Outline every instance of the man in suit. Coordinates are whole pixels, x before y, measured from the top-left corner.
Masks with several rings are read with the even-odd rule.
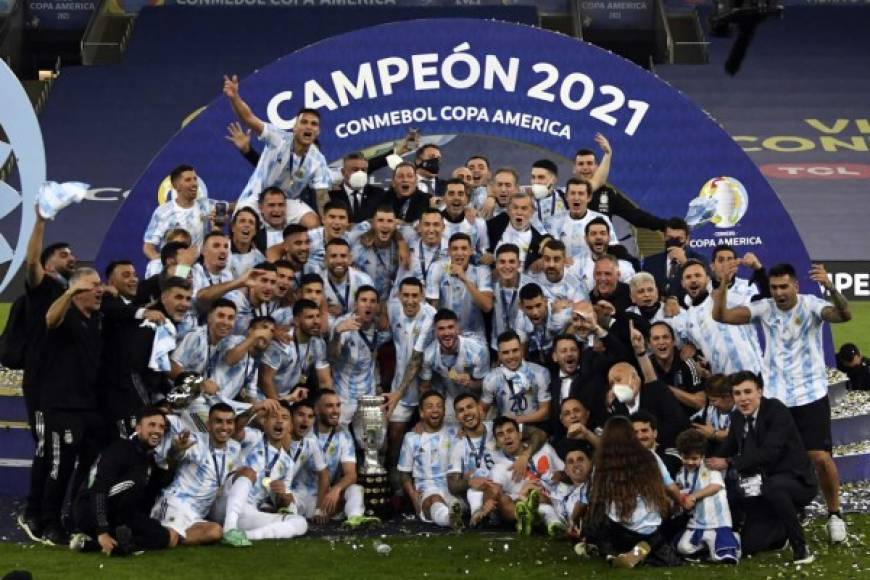
[[[359,152],[354,152],[344,156],[341,172],[343,181],[329,192],[330,199],[334,201],[342,201],[350,209],[349,216],[351,223],[358,223],[371,218],[375,210],[383,201],[384,189],[368,183],[368,162],[363,154]]]
[[[660,295],[665,297],[674,296],[682,303],[685,292],[681,285],[682,273],[682,265],[689,259],[697,259],[706,264],[706,259],[700,254],[689,248],[689,228],[684,219],[677,217],[673,217],[667,221],[665,229],[665,251],[645,258],[642,265],[642,270],[647,271],[654,276]]]
[[[430,194],[424,192],[417,188],[417,179],[414,166],[406,161],[395,166],[390,189],[386,192],[383,204],[392,205],[397,219],[406,224],[412,224],[419,220],[423,212],[430,207]]]
[[[731,376],[730,381],[736,409],[731,415],[731,424],[728,437],[717,453],[718,457],[712,457],[707,460],[708,468],[733,471],[740,477],[736,482],[730,482],[733,491],[739,489],[737,504],[745,511],[745,520],[741,532],[744,555],[783,546],[786,539],[791,546],[795,564],[811,563],[814,558],[807,546],[798,514],[816,495],[818,488],[815,473],[789,409],[780,400],[763,397],[763,379],[750,371],[741,371]]]
[[[531,223],[535,204],[528,193],[517,192],[511,198],[507,213],[497,215],[486,222],[487,236],[490,242],[488,252],[494,254],[499,245],[506,243],[515,244],[520,250],[520,260],[527,270],[540,256],[540,248],[543,236]]]
[[[424,192],[437,197],[443,196],[446,190],[446,181],[438,177],[440,169],[441,153],[440,147],[433,143],[423,145],[418,148],[415,154],[415,164],[418,181],[418,189]]]

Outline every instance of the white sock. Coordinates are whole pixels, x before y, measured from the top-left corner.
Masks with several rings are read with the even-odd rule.
[[[253,484],[247,477],[239,476],[233,483],[228,492],[227,496],[226,511],[223,529],[225,532],[237,528],[239,515],[242,508],[247,502],[249,493]]]
[[[546,525],[548,526],[553,523],[557,523],[561,525],[565,524],[557,514],[553,506],[548,504],[540,504],[538,507],[538,512],[542,517]]]
[[[430,508],[431,518],[433,522],[442,527],[449,527],[450,525],[449,510],[447,505],[441,502],[436,502]]]
[[[470,513],[473,514],[478,510],[482,508],[484,496],[484,493],[481,491],[472,489],[468,489],[466,496],[469,505]]]
[[[344,492],[344,497],[345,501],[344,512],[347,518],[356,516],[360,516],[364,514],[364,502],[363,489],[359,484],[354,484],[347,487]]]
[[[284,539],[291,538],[305,534],[307,530],[307,523],[304,517],[298,516],[288,516],[283,520],[246,532],[248,539],[253,540],[276,539]]]

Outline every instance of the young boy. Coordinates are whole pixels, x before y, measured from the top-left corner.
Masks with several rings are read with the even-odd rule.
[[[679,537],[677,544],[677,552],[685,557],[700,553],[706,546],[711,561],[737,564],[740,556],[740,544],[731,527],[732,522],[722,475],[717,471],[709,469],[703,464],[707,443],[705,436],[697,430],[686,430],[678,436],[676,442],[677,448],[683,461],[683,467],[675,479],[683,495],[681,501],[682,507],[691,513],[687,528]]]
[[[730,423],[730,414],[734,409],[734,402],[729,384],[725,375],[717,374],[707,378],[704,388],[707,398],[707,405],[691,417],[691,427],[706,437],[709,442],[711,453],[727,439]]]

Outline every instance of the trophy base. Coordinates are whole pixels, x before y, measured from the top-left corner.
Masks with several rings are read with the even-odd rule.
[[[363,488],[364,496],[365,514],[369,516],[374,516],[385,519],[392,515],[392,511],[390,502],[392,491],[388,473],[385,472],[381,473],[359,473],[357,483]]]

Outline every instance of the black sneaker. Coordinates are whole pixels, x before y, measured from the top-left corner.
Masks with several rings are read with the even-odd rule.
[[[795,544],[793,547],[793,563],[796,565],[800,565],[812,563],[815,558],[813,553],[809,550],[805,544]]]
[[[40,543],[45,542],[42,538],[43,532],[43,527],[38,517],[25,514],[18,515],[17,521],[18,525],[32,541]]]
[[[117,543],[117,547],[113,551],[111,555],[124,556],[133,554],[136,550],[133,540],[133,534],[129,527],[125,526],[118,526],[115,531],[114,538]]]
[[[67,546],[70,541],[69,535],[57,524],[50,524],[46,526],[45,531],[42,537],[44,543],[53,546]]]

